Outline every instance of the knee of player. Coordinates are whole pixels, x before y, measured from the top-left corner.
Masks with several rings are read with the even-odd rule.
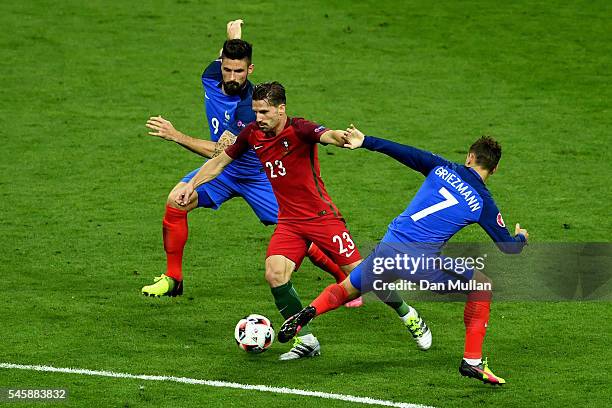
[[[198,197],[197,192],[194,192],[191,197],[189,202],[186,206],[182,206],[178,204],[175,200],[175,190],[179,187],[177,186],[168,194],[166,204],[168,206],[182,210],[190,211],[198,206]]]
[[[491,279],[486,275],[484,274],[482,270],[477,270],[474,275],[474,279],[476,282],[486,284],[491,285],[492,283]]]
[[[273,287],[281,285],[287,282],[288,280],[286,277],[285,271],[281,268],[270,264],[266,262],[265,278],[268,283]]]
[[[484,273],[480,272],[478,275],[478,282],[483,283],[491,283],[491,278],[490,278],[486,275]]]
[[[267,272],[266,271],[265,278],[268,283],[271,288],[277,287],[283,285],[289,281],[283,274],[275,274]]]
[[[183,209],[183,207],[182,207],[177,203],[176,202],[173,197],[172,192],[170,192],[167,198],[166,205],[171,207],[179,209]]]

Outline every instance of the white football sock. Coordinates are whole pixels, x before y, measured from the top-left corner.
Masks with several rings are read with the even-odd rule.
[[[480,358],[476,359],[472,359],[464,358],[462,359],[468,363],[468,364],[472,366],[476,366],[482,363],[482,359]]]

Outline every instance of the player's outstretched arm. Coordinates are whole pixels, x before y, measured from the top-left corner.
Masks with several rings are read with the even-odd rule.
[[[339,130],[326,130],[321,136],[319,140],[320,143],[334,145],[339,147],[343,147],[346,143],[344,133],[346,132]]]
[[[172,141],[201,156],[209,158],[213,157],[215,149],[216,143],[211,141],[196,138],[186,135],[174,128],[171,122],[158,115],[154,117],[150,117],[146,123],[146,127],[152,130],[147,134],[154,136],[170,141]]]
[[[436,166],[450,164],[447,160],[430,152],[418,149],[411,146],[401,144],[380,138],[365,135],[351,124],[344,133],[344,137],[345,143],[343,147],[351,149],[362,147],[368,150],[380,152],[385,154],[393,158],[403,164],[426,175]]]
[[[172,194],[172,198],[179,206],[185,206],[190,202],[190,198],[196,188],[201,185],[214,179],[222,172],[225,167],[231,163],[234,160],[223,151],[220,155],[206,162],[189,182],[177,189]]]

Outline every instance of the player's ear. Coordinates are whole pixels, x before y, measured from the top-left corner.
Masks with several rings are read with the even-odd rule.
[[[468,167],[469,167],[474,163],[475,159],[475,154],[472,152],[468,152],[467,157],[466,155],[465,166]]]
[[[277,109],[278,109],[278,113],[282,115],[283,114],[285,114],[286,110],[286,105],[284,104],[280,104]]]
[[[252,73],[254,70],[254,64],[250,64],[247,69],[247,73],[248,75],[252,74]]]

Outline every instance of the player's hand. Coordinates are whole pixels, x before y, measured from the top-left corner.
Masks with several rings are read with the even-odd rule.
[[[186,184],[176,189],[172,193],[172,199],[180,206],[186,206],[189,204],[191,196],[194,191],[194,189],[191,183],[186,183]]]
[[[352,124],[351,124],[344,133],[344,137],[345,145],[344,143],[343,148],[356,149],[362,146],[365,136],[365,135]]]
[[[238,20],[233,20],[228,22],[227,25],[227,36],[228,40],[235,39],[240,39],[241,37],[241,27],[243,23],[244,23],[242,19],[236,19]]]
[[[528,231],[525,229],[521,228],[519,223],[517,223],[515,227],[515,235],[521,234],[525,237],[527,241],[529,237]]]
[[[171,141],[176,141],[181,137],[182,133],[176,130],[170,121],[165,119],[160,116],[150,117],[146,124],[146,127],[154,131],[148,132],[149,135],[155,136]]]

